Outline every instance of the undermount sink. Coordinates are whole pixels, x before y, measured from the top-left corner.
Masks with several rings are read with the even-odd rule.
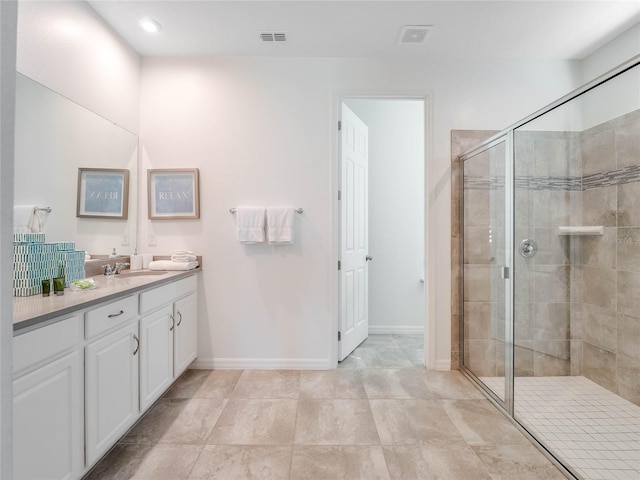
[[[144,271],[133,271],[125,270],[114,276],[118,278],[122,278],[142,276],[152,276],[163,275],[167,273],[167,271],[146,270]]]

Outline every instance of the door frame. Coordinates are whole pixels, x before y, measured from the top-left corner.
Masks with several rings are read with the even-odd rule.
[[[331,137],[333,157],[330,163],[330,193],[332,201],[330,205],[331,231],[331,251],[329,257],[329,283],[331,320],[329,324],[330,333],[329,358],[333,369],[338,367],[338,335],[340,324],[340,286],[338,268],[341,250],[341,211],[337,193],[341,186],[340,155],[340,134],[338,130],[338,123],[341,119],[341,102],[354,99],[367,100],[415,100],[422,101],[424,106],[424,176],[423,183],[424,189],[423,218],[424,230],[424,264],[425,275],[424,338],[425,366],[429,369],[437,369],[436,340],[436,313],[435,296],[435,274],[432,270],[429,222],[430,218],[428,205],[429,201],[428,186],[429,175],[428,168],[433,146],[432,136],[432,94],[428,92],[409,92],[369,93],[336,91],[331,94]]]

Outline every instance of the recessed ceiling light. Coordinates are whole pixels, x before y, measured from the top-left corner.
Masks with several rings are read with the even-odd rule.
[[[154,33],[158,32],[161,28],[161,24],[155,20],[145,17],[138,21],[139,26],[144,30],[150,33]]]

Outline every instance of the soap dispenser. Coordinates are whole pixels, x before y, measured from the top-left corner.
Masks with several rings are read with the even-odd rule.
[[[114,247],[112,252],[109,256],[109,259],[114,259],[118,257],[118,255],[116,251],[116,248]]]

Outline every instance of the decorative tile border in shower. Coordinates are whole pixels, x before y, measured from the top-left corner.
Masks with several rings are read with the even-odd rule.
[[[580,177],[559,177],[561,176],[552,177],[518,176],[515,180],[515,188],[521,190],[550,190],[573,191],[579,191],[582,189]],[[474,177],[465,177],[464,182],[464,186],[466,190],[492,190],[503,189],[505,185],[504,177],[472,176]]]
[[[585,176],[582,180],[582,190],[593,188],[614,186],[624,184],[640,182],[640,164],[626,167],[607,172],[601,172]]]
[[[543,190],[578,191],[640,182],[640,164],[626,167],[607,172],[600,172],[582,177],[546,177],[522,176],[516,177],[515,188],[519,190]],[[464,178],[464,189],[469,190],[496,190],[505,188],[504,177],[490,176],[474,176]]]

